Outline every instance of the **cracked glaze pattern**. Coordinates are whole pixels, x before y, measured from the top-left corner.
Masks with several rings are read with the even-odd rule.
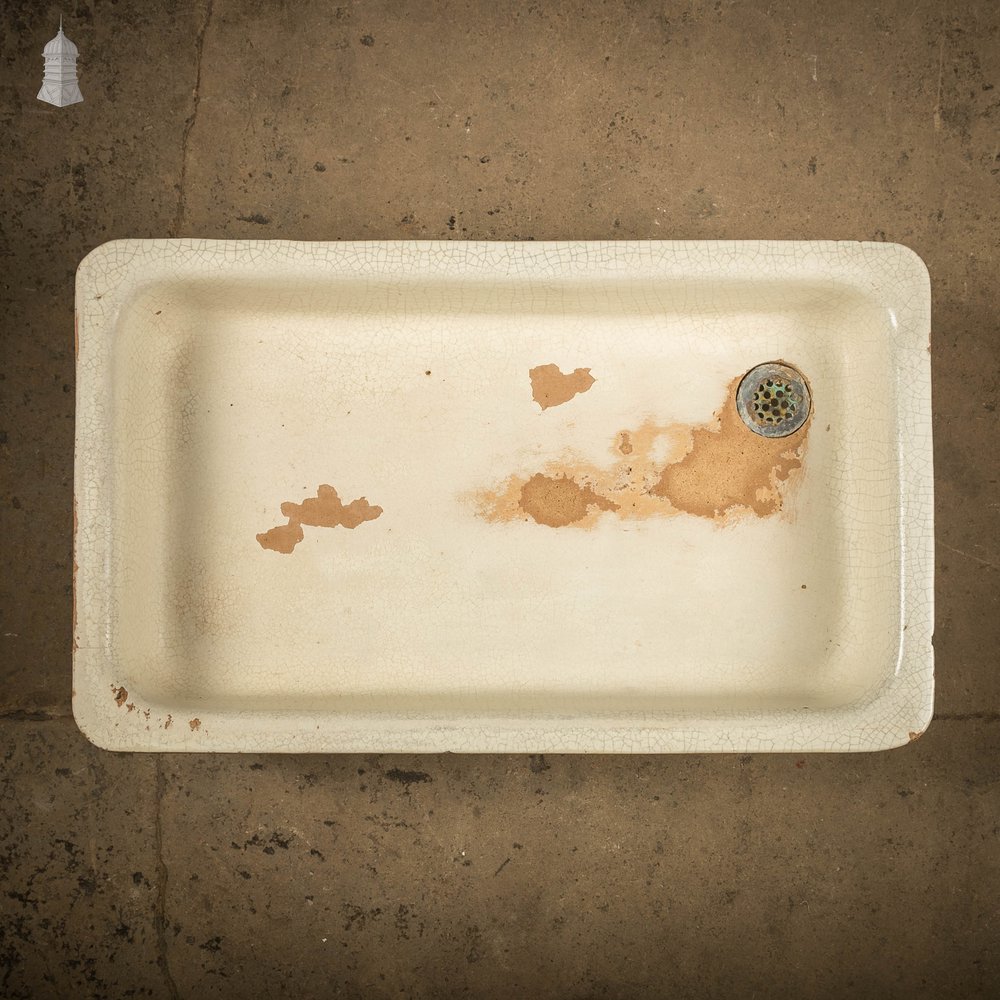
[[[871,750],[900,745],[923,731],[932,711],[932,508],[928,278],[920,258],[894,244],[743,242],[491,243],[433,242],[325,243],[124,240],[100,246],[81,264],[77,279],[78,353],[74,714],[93,742],[114,749],[226,751],[508,751],[625,752]],[[814,408],[808,446],[778,510],[765,518],[748,508],[720,520],[675,510],[670,518],[627,519],[594,504],[585,529],[519,519],[497,524],[478,515],[473,497],[486,485],[563,460],[607,464],[609,447],[632,447],[620,428],[670,427],[675,445],[719,418],[729,384],[756,364],[780,358],[809,378]],[[296,509],[329,482],[342,498],[373,497],[383,512],[357,530],[305,531],[292,557],[265,550],[256,537],[274,518],[277,498]],[[592,373],[585,390],[550,408],[534,401],[529,371]]]

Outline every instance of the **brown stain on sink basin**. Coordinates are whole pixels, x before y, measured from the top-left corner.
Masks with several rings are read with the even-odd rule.
[[[537,471],[513,474],[497,486],[474,493],[471,497],[479,515],[491,523],[530,520],[553,527],[562,527],[570,524],[587,529],[593,528],[605,511],[627,520],[663,515],[669,512],[663,500],[648,492],[659,479],[664,461],[679,459],[684,454],[689,438],[685,429],[674,425],[664,426],[649,419],[636,428],[616,434],[609,449],[611,460],[607,465],[591,462],[570,452],[543,464]],[[573,509],[560,504],[560,500],[573,499]],[[579,514],[581,505],[584,513],[580,517],[566,518],[567,513]]]
[[[578,368],[570,373],[562,373],[556,364],[546,364],[530,369],[529,374],[534,402],[539,404],[542,410],[568,402],[575,396],[589,390],[596,380],[590,373],[591,368]]]
[[[665,498],[678,510],[699,516],[716,518],[735,508],[747,508],[761,518],[779,511],[782,505],[782,485],[793,471],[801,466],[805,439],[810,419],[797,431],[785,437],[770,438],[751,432],[738,413],[735,400],[739,379],[730,385],[726,403],[718,414],[718,425],[693,429],[691,448],[681,461],[665,466],[658,481],[650,491],[653,495]]]
[[[366,498],[361,497],[344,506],[333,486],[319,485],[316,496],[305,499],[301,503],[285,502],[281,504],[281,513],[292,521],[306,526],[323,527],[332,527],[341,526],[352,529],[365,522],[378,518],[383,512],[382,507],[369,504]]]
[[[618,505],[595,492],[591,486],[581,485],[566,476],[547,476],[539,473],[534,475],[521,487],[519,505],[535,522],[553,527],[559,527],[578,522],[585,518],[592,508],[604,511],[618,510]]]
[[[336,490],[330,485],[325,484],[318,487],[316,496],[307,498],[300,503],[290,501],[282,502],[280,511],[288,520],[285,525],[279,525],[255,536],[262,548],[286,554],[291,553],[304,536],[302,526],[317,527],[342,527],[353,529],[365,522],[377,519],[383,512],[383,508],[369,503],[365,497],[358,498],[345,505],[340,499]]]
[[[295,547],[305,537],[300,523],[291,520],[286,524],[277,526],[257,535],[257,540],[262,547],[285,554],[291,553]]]
[[[725,403],[705,425],[662,424],[649,417],[636,427],[623,429],[613,435],[608,450],[613,459],[609,464],[597,464],[569,451],[530,472],[514,473],[493,488],[477,491],[471,498],[480,516],[490,522],[532,521],[552,527],[592,528],[607,512],[623,520],[639,520],[687,513],[722,522],[741,515],[769,516],[781,510],[788,486],[801,466],[811,417],[795,433],[783,438],[766,438],[752,432],[742,421],[735,406],[740,377],[728,384]]]

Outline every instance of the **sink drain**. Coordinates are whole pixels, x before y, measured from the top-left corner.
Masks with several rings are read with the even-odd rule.
[[[776,362],[755,366],[742,378],[737,395],[737,409],[744,423],[757,434],[768,437],[783,437],[792,434],[802,426],[809,414],[811,401],[808,385],[800,372],[790,366]]]

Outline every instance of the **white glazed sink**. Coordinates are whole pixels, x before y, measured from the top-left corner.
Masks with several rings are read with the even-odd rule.
[[[932,507],[928,274],[921,260],[901,245],[865,243],[475,243],[445,242],[323,243],[124,240],[103,245],[84,259],[77,276],[78,353],[74,706],[79,727],[99,746],[131,750],[300,751],[822,751],[887,749],[920,735],[932,715]],[[733,393],[746,371],[772,360],[795,366],[812,396],[807,424],[777,442],[758,435],[738,417]]]

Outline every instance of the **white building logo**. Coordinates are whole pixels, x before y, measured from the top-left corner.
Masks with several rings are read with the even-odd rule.
[[[61,107],[84,101],[77,80],[76,62],[78,55],[78,47],[63,34],[61,16],[58,34],[46,44],[43,51],[44,65],[44,76],[42,86],[37,96],[39,100]]]

